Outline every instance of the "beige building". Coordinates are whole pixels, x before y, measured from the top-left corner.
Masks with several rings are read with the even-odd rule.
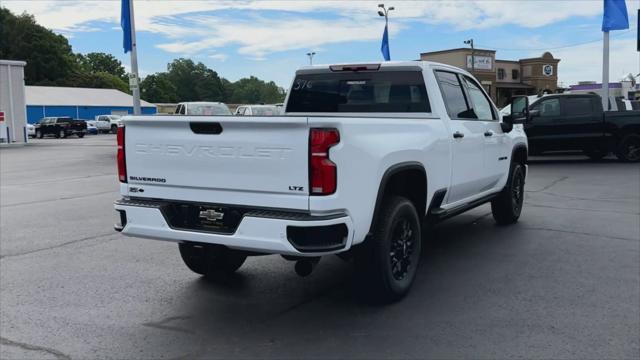
[[[513,95],[530,95],[540,93],[544,91],[553,92],[557,91],[557,74],[559,59],[554,59],[550,52],[545,52],[541,57],[522,59],[516,61],[496,59],[494,50],[476,49],[472,51],[469,47],[447,50],[421,53],[420,60],[439,62],[463,68],[472,73],[489,93],[498,106],[504,106]]]

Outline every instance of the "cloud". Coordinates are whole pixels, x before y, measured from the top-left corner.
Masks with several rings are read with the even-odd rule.
[[[191,18],[190,22],[206,30],[207,36],[190,42],[178,41],[161,44],[156,46],[168,52],[183,54],[195,54],[207,49],[216,48],[233,44],[238,46],[238,53],[253,58],[261,58],[270,53],[295,49],[316,49],[325,44],[344,42],[370,40],[376,40],[380,38],[380,23],[371,21],[365,22],[356,22],[349,20],[329,20],[303,19],[287,17],[278,20],[264,19],[229,21],[224,21],[208,16],[202,16],[195,18]],[[398,24],[391,30],[392,34],[402,30],[403,24]]]
[[[554,57],[561,59],[558,70],[559,82],[561,82],[566,86],[575,84],[579,81],[602,81],[602,42],[596,42],[566,49],[554,50],[553,53]],[[610,82],[618,81],[628,73],[633,73],[634,75],[638,73],[638,54],[636,51],[636,39],[621,39],[612,37],[610,45]]]
[[[219,54],[210,54],[208,57],[208,58],[224,62],[225,61],[227,60],[228,56],[227,54],[217,53]]]

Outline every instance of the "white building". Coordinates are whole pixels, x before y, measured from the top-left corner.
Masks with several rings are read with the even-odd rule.
[[[26,124],[26,117],[24,71],[25,62],[21,61],[5,60],[0,60],[0,142],[7,143],[27,143]]]

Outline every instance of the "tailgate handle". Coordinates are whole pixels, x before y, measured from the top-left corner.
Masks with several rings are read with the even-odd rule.
[[[222,127],[220,123],[216,122],[190,122],[190,127],[193,132],[197,134],[208,134],[217,135],[222,132]]]

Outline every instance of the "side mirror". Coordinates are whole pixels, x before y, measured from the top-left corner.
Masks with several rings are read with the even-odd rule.
[[[523,124],[530,120],[531,114],[529,110],[529,102],[527,96],[516,96],[511,98],[510,106],[510,114],[503,117],[501,125],[503,132],[510,132],[513,128],[513,124]]]

